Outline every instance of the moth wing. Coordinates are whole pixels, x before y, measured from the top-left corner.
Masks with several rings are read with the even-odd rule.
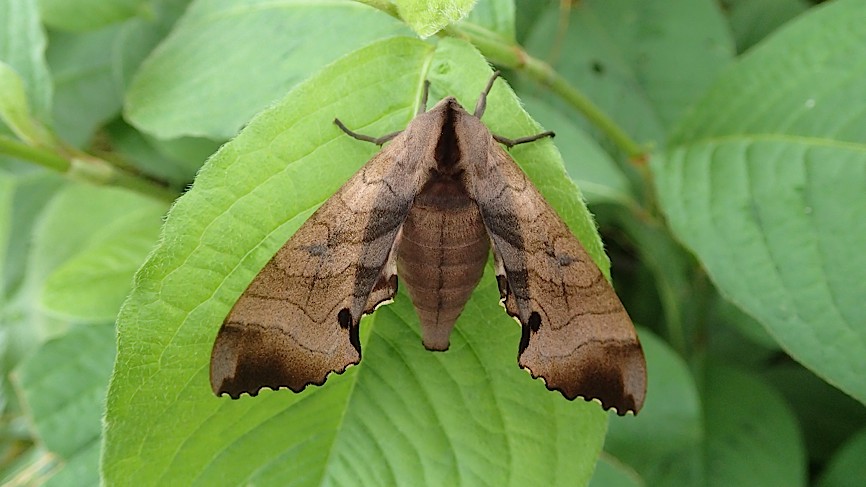
[[[245,392],[255,396],[262,387],[277,389],[287,387],[298,393],[309,384],[322,385],[331,372],[342,373],[350,364],[357,364],[361,357],[358,327],[361,316],[395,295],[397,283],[394,257],[400,228],[410,208],[415,189],[406,166],[413,162],[401,160],[405,140],[398,136],[363,167],[311,216],[261,270],[238,300],[222,324],[212,351],[210,374],[212,388],[217,395],[227,393],[235,399]]]
[[[542,377],[550,390],[558,390],[569,399],[580,397],[599,400],[605,409],[615,408],[621,416],[627,411],[637,412],[643,404],[646,386],[646,367],[643,353],[631,320],[613,289],[581,244],[512,159],[499,145],[492,141],[488,157],[477,170],[476,200],[494,247],[494,259],[500,290],[507,312],[521,322],[523,332],[518,355],[519,366],[529,370],[534,378]]]

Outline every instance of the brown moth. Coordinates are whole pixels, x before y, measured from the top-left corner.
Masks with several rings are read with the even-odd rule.
[[[548,132],[512,140],[491,134],[480,119],[486,107],[486,97],[499,73],[494,73],[479,99],[472,115],[450,96],[425,113],[426,89],[419,113],[403,131],[377,138],[356,134],[335,119],[341,129],[354,138],[380,144],[390,141],[307,220],[257,275],[224,320],[213,347],[210,374],[213,392],[237,398],[245,392],[255,396],[262,387],[300,391],[310,384],[322,385],[331,372],[339,373],[360,361],[359,320],[396,294],[398,274],[407,289],[420,320],[423,344],[428,350],[447,350],[452,328],[481,277],[491,246],[498,283],[505,310],[523,325],[517,363],[567,398],[598,399],[605,409],[615,408],[619,415],[640,410],[645,397],[646,369],[643,352],[630,319],[609,283],[576,238],[500,144],[508,147],[554,135]]]

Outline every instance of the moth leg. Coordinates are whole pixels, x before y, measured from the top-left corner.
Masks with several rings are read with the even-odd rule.
[[[510,139],[499,135],[493,134],[494,139],[498,142],[504,145],[509,149],[514,146],[520,144],[532,142],[546,137],[554,137],[555,133],[551,131],[546,131],[534,135],[521,137],[514,139]]]
[[[336,117],[333,122],[344,132],[348,135],[358,140],[373,143],[380,146],[394,138],[403,131],[398,131],[381,136],[377,138],[367,135],[357,133],[349,129]]]
[[[364,314],[369,314],[376,310],[381,304],[387,304],[391,302],[398,289],[398,282],[396,257],[402,235],[402,229],[399,230],[390,250],[389,254],[380,272],[379,276],[370,293],[365,306]]]
[[[488,81],[486,86],[479,96],[474,112],[474,116],[480,119],[486,109],[486,100],[488,94],[492,88],[494,81],[501,75],[500,71],[495,71],[491,77]]]
[[[430,84],[430,80],[425,80],[424,83],[423,91],[418,110],[416,116],[426,112],[427,103],[428,99]]]

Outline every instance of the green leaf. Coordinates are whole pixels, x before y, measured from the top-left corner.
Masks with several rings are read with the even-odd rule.
[[[701,287],[695,287],[693,261],[684,249],[672,240],[669,232],[658,219],[645,217],[640,210],[635,211],[638,205],[625,207],[616,207],[608,211],[618,227],[626,233],[630,241],[634,242],[635,252],[639,254],[641,262],[650,275],[647,283],[619,279],[622,284],[619,288],[622,297],[630,296],[626,289],[630,287],[634,298],[646,300],[650,295],[646,290],[653,285],[657,294],[662,313],[654,309],[646,310],[637,309],[632,311],[632,318],[647,326],[652,324],[663,327],[667,339],[673,348],[686,355],[689,347],[696,335],[697,316],[704,314],[700,309],[703,300]],[[599,213],[600,220],[605,214],[603,207]]]
[[[34,265],[45,270],[46,275],[42,290],[41,302],[47,310],[73,319],[95,321],[113,321],[132,284],[132,277],[155,243],[166,207],[162,203],[121,189],[74,185],[59,193],[43,215],[43,221],[35,244],[37,260]]]
[[[32,236],[38,226],[41,213],[63,182],[62,178],[55,174],[40,171],[17,175],[2,174],[4,202],[2,254],[3,282],[2,306],[0,312],[0,370],[9,371],[50,333],[63,325],[46,319],[37,304],[37,291],[45,275],[34,268],[34,253],[32,249]]]
[[[471,11],[477,0],[393,0],[400,16],[421,38],[426,38],[436,33],[447,26],[461,20]]]
[[[568,174],[580,187],[589,204],[608,202],[618,202],[627,206],[636,204],[632,198],[628,180],[607,153],[575,123],[574,119],[566,116],[548,101],[526,95],[522,100],[526,108],[542,125],[556,133],[556,144],[562,154]]]
[[[595,471],[589,485],[591,487],[640,487],[644,485],[633,471],[626,466],[604,455],[602,455],[596,465]]]
[[[113,221],[121,221],[128,212],[136,206],[132,201],[139,201],[146,205],[153,204],[147,199],[122,189],[72,183],[56,192],[40,217],[31,242],[31,269],[29,274],[38,276],[43,279],[52,273],[61,265],[87,248],[94,240],[98,241],[100,233],[106,225]]]
[[[148,0],[38,0],[39,8],[45,24],[61,30],[76,31],[80,32],[96,30],[107,25],[127,19],[141,13],[147,8]]]
[[[182,484],[292,483],[296,485],[343,484],[550,484],[561,478],[578,485],[588,482],[603,438],[607,417],[596,404],[567,401],[519,369],[515,357],[520,330],[501,309],[490,270],[458,323],[449,352],[431,354],[421,347],[416,316],[404,294],[361,323],[363,363],[299,394],[267,391],[235,401],[213,397],[208,382],[208,364],[214,338],[223,318],[257,272],[319,203],[328,197],[378,149],[343,135],[332,123],[335,115],[360,133],[381,134],[405,127],[415,113],[424,78],[432,80],[431,101],[447,92],[471,107],[491,72],[481,55],[461,41],[443,40],[436,46],[409,38],[393,38],[359,50],[323,70],[253,121],[205,164],[194,185],[171,209],[160,244],[137,275],[136,285],[118,320],[119,350],[108,399],[103,466],[105,483],[134,481],[138,485],[161,484],[168,480]],[[594,226],[549,140],[514,148],[513,155],[607,270]],[[485,120],[493,130],[506,136],[532,134],[539,130],[504,83],[499,82],[491,94]]]
[[[171,31],[177,21],[187,9],[192,0],[150,0],[147,5],[148,14],[129,19],[121,25],[118,37],[118,45],[115,51],[115,74],[120,80],[120,84],[125,88],[130,85],[141,64],[159,44]]]
[[[705,324],[706,341],[709,354],[714,358],[743,367],[752,367],[759,370],[779,357],[782,352],[777,342],[757,321],[730,302],[716,294],[708,297],[703,304],[707,320]],[[825,386],[832,390],[832,386]]]
[[[699,400],[689,369],[671,350],[651,334],[641,330],[641,338],[647,358],[649,383],[646,406],[636,418],[615,418],[611,420],[605,448],[606,455],[638,475],[643,484],[659,487],[673,486],[726,486],[805,485],[806,471],[805,452],[796,419],[781,396],[753,375],[714,363],[710,364],[701,378],[703,390]]]
[[[206,139],[176,139],[172,141],[163,141],[146,136],[129,125],[122,120],[116,119],[105,127],[106,132],[112,140],[114,150],[148,175],[157,177],[170,183],[174,188],[181,189],[194,179],[195,174],[207,158],[221,145]],[[184,150],[173,150],[177,146],[181,146]]]
[[[798,417],[810,456],[810,461],[814,464],[821,464],[827,462],[832,454],[849,438],[853,431],[866,427],[866,408],[859,402],[823,381],[808,370],[794,363],[783,363],[761,371],[763,378],[783,394],[791,408]]]
[[[46,132],[31,115],[25,87],[19,75],[8,65],[0,60],[0,118],[12,131],[20,139],[30,144],[35,145],[46,141]]]
[[[93,441],[80,449],[76,455],[65,462],[59,471],[52,471],[51,475],[42,485],[45,487],[71,487],[75,486],[88,487],[99,484],[100,479],[99,474],[99,465],[101,449],[99,441]],[[98,408],[104,406],[101,400],[98,405],[92,405]]]
[[[515,44],[515,6],[513,0],[478,0],[474,7],[470,11],[468,16],[461,21],[461,27],[467,28],[469,23],[476,29],[480,28],[485,29],[488,33],[496,35],[501,40],[510,44]]]
[[[585,93],[636,140],[662,142],[666,131],[709,86],[733,55],[733,44],[724,21],[715,2],[708,0],[680,0],[652,3],[641,0],[586,0],[574,5],[565,19],[557,9],[548,9],[536,23],[526,41],[526,49],[536,57],[546,60],[562,75]],[[578,117],[571,111],[568,116]]]
[[[3,276],[2,289],[8,294],[16,292],[28,277],[34,277],[32,272],[28,272],[29,259],[32,243],[32,234],[46,205],[62,186],[63,180],[55,174],[39,172],[23,175],[15,175],[0,173],[4,203],[3,216],[4,223],[2,244],[3,256]]]
[[[804,12],[811,6],[811,2],[804,0],[730,0],[725,3],[725,7],[737,46],[739,52],[745,51],[753,46],[791,19]]]
[[[864,71],[865,33],[860,27],[856,17],[862,6],[857,0],[842,0],[817,7],[786,26],[738,61],[736,65],[719,78],[704,98],[679,124],[672,134],[670,143],[674,145],[714,137],[730,138],[759,134],[789,135],[784,140],[797,140],[815,138],[861,144],[866,136],[861,128],[860,100],[854,95],[858,94]],[[841,109],[852,117],[839,117]]]
[[[534,31],[534,25],[543,13],[550,9],[557,7],[548,2],[539,2],[535,0],[514,0],[515,18],[515,37],[518,44],[525,45],[527,37]],[[569,7],[570,4],[559,3],[559,7]]]
[[[860,487],[866,477],[866,463],[862,462],[866,455],[866,428],[852,437],[852,439],[838,451],[817,483],[817,487]]]
[[[76,475],[64,475],[71,483],[54,482],[58,485],[95,485],[98,481],[98,452],[103,405],[115,349],[113,325],[79,325],[62,337],[47,342],[19,366],[14,373],[15,382],[23,398],[35,431],[42,445],[67,464],[64,469],[72,469]]]
[[[53,87],[50,73],[44,57],[46,45],[46,39],[35,3],[31,0],[0,0],[0,60],[12,67],[22,78],[34,116],[43,123],[50,122],[51,103]],[[1,100],[6,95],[0,95]]]
[[[796,420],[781,397],[777,393],[755,378],[735,369],[717,365],[709,365],[705,379],[704,398],[704,415],[706,423],[706,484],[710,487],[783,485],[793,487],[806,485],[806,470],[805,453]]]
[[[765,350],[765,352],[758,352],[758,356],[764,353],[776,353],[780,350],[778,344],[774,338],[750,316],[746,314],[730,302],[718,296],[714,296],[713,301],[709,303],[709,320],[708,327],[711,334],[715,332],[712,328],[724,327],[734,329],[737,336],[730,345],[734,347],[742,347],[744,344],[742,339],[746,338],[749,342]],[[743,361],[743,349],[738,350],[730,350],[732,362]]]
[[[637,417],[613,418],[610,422],[604,451],[610,456],[639,474],[646,485],[662,485],[667,465],[681,462],[684,453],[701,447],[703,438],[703,419],[698,393],[688,367],[672,349],[650,332],[640,329],[640,337],[647,361],[648,371],[647,399],[644,407]]]
[[[89,140],[96,128],[119,113],[122,101],[122,87],[117,75],[117,59],[114,53],[122,31],[122,25],[112,25],[99,30],[80,34],[73,34],[54,31],[51,36],[47,57],[55,78],[56,88],[54,103],[54,128],[62,138],[73,145],[80,146]]]
[[[256,113],[280,98],[293,86],[338,57],[380,38],[409,33],[403,24],[380,11],[350,1],[313,2],[294,0],[267,1],[247,0],[234,2],[202,0],[192,3],[171,33],[143,64],[127,93],[125,113],[128,120],[141,130],[162,139],[193,136],[223,140],[233,136]],[[351,86],[340,86],[341,90],[350,90]]]
[[[0,264],[0,295],[4,296],[10,286],[10,274],[14,275],[10,270],[9,264],[11,260],[9,254],[14,232],[12,225],[14,206],[14,193],[16,186],[16,178],[3,172],[0,172],[0,249],[2,249]],[[20,273],[16,273],[15,280],[19,279]]]
[[[711,92],[680,125],[670,143],[670,151],[651,160],[660,203],[678,239],[695,252],[724,296],[759,321],[790,355],[827,381],[866,404],[866,309],[861,302],[866,293],[866,254],[861,249],[866,248],[866,155],[866,99],[860,96],[866,81],[866,34],[858,20],[862,5],[856,1],[841,0],[813,10],[761,45],[722,77]]]

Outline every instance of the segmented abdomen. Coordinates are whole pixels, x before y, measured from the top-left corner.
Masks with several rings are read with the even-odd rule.
[[[449,336],[457,319],[482,275],[489,249],[489,239],[477,206],[468,196],[460,183],[450,181],[432,181],[425,186],[417,197],[403,225],[397,255],[397,262],[399,282],[405,285],[420,319],[424,346],[431,350],[447,350],[449,343]]]

